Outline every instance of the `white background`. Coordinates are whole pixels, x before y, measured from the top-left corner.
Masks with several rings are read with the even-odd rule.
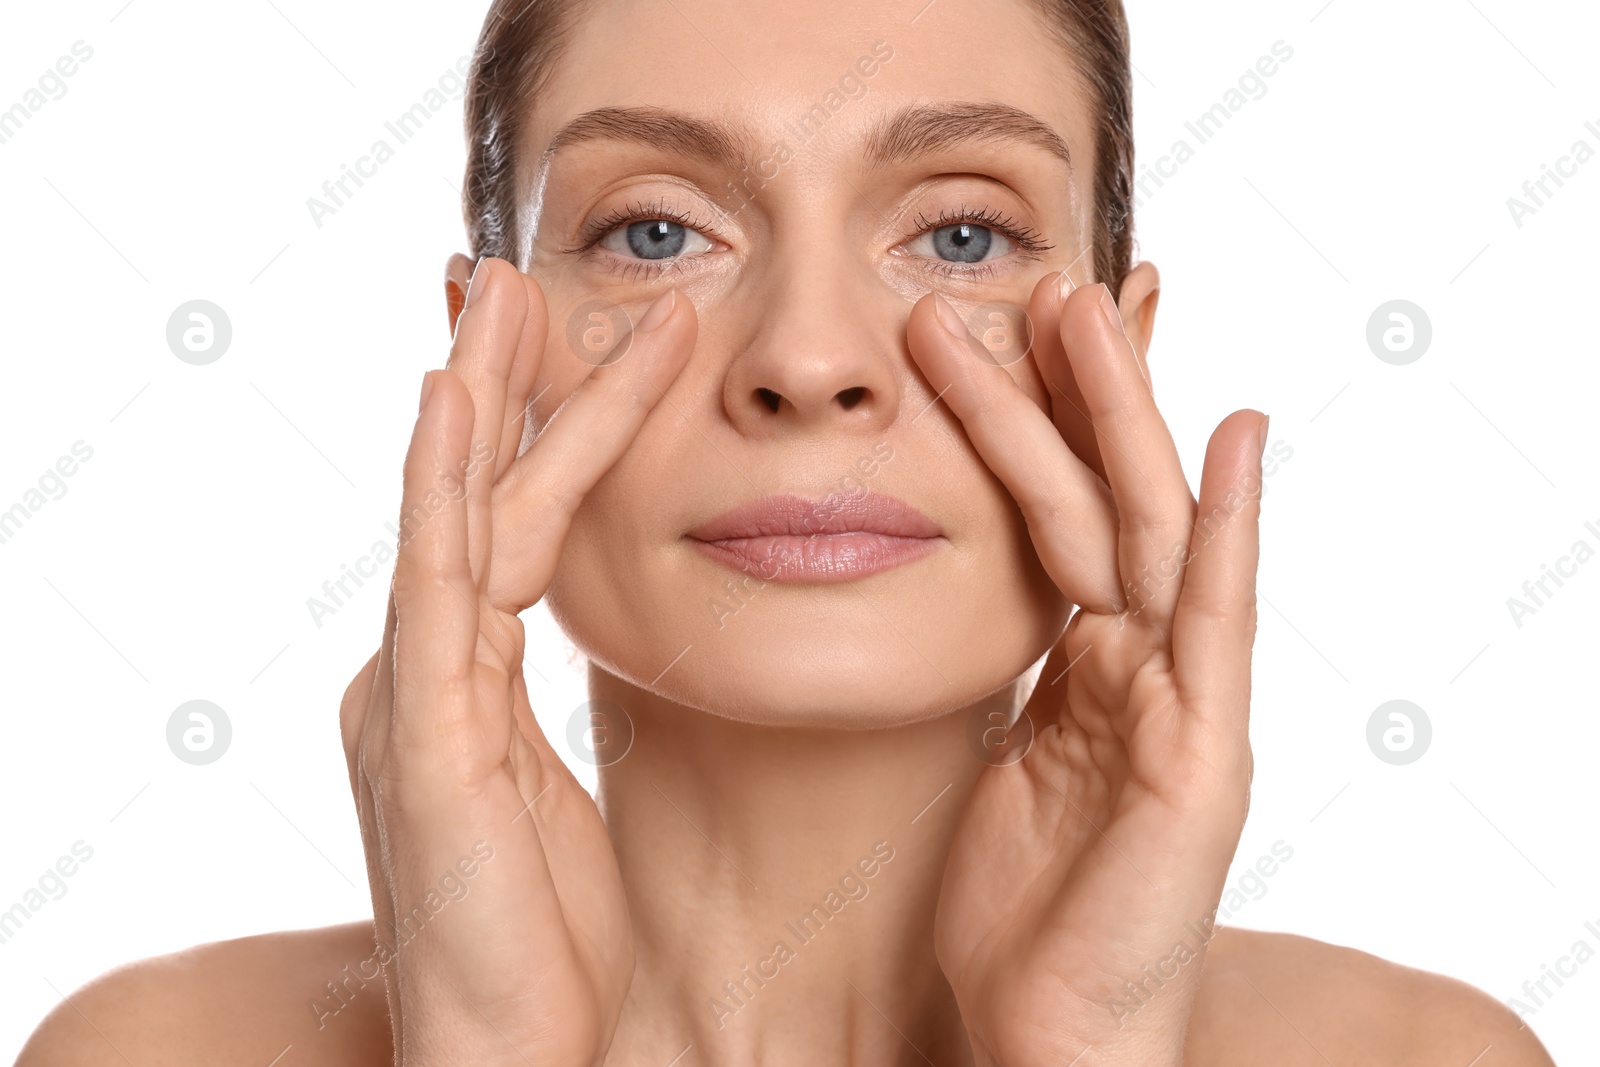
[[[11,105],[79,39],[95,54],[0,152],[4,373],[0,510],[11,507],[80,439],[94,455],[0,552],[6,735],[0,762],[0,909],[11,907],[79,839],[94,855],[0,952],[0,1055],[9,1057],[60,996],[117,963],[210,940],[370,915],[361,848],[336,727],[338,699],[381,635],[385,582],[372,582],[318,629],[305,600],[388,533],[421,373],[444,359],[443,260],[464,244],[457,197],[464,151],[455,101],[319,229],[305,206],[474,45],[483,5],[328,5],[296,0],[97,0],[10,6],[0,44],[0,109]],[[1600,950],[1600,873],[1594,819],[1598,561],[1587,564],[1519,628],[1505,603],[1581,538],[1600,549],[1595,410],[1594,263],[1600,160],[1588,164],[1519,228],[1506,201],[1581,138],[1600,150],[1595,5],[1473,0],[1281,0],[1217,5],[1133,0],[1139,149],[1151,163],[1280,39],[1294,56],[1140,211],[1140,250],[1164,270],[1153,377],[1193,480],[1208,432],[1227,411],[1251,405],[1272,414],[1271,437],[1293,451],[1268,480],[1253,728],[1257,778],[1233,880],[1281,838],[1294,852],[1235,922],[1299,933],[1459,977],[1507,999],[1582,938]],[[1561,1063],[1600,1057],[1600,959],[1583,966],[1530,1020]],[[538,608],[529,612],[533,692],[553,735],[584,698],[580,665]],[[208,768],[180,763],[164,741],[171,711],[194,697],[217,702],[233,722],[232,748]],[[222,305],[235,330],[228,354],[205,368],[179,362],[166,345],[168,315],[196,297]],[[1420,704],[1434,727],[1430,750],[1408,767],[1380,763],[1365,741],[1368,716],[1394,697]],[[1394,367],[1368,349],[1365,324],[1376,307],[1398,297],[1426,309],[1434,340],[1420,361]]]

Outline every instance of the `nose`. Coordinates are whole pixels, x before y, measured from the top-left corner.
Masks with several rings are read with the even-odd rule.
[[[813,264],[790,271],[775,270],[762,280],[774,297],[762,302],[747,343],[727,367],[722,398],[729,419],[739,432],[753,438],[798,433],[877,432],[894,422],[904,388],[904,314],[892,293],[863,279],[848,283],[839,271],[830,275]]]

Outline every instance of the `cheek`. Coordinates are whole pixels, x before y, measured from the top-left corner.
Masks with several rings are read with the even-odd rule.
[[[545,602],[552,616],[581,651],[613,673],[631,680],[651,659],[657,632],[665,620],[667,598],[652,584],[660,580],[650,562],[661,547],[649,542],[649,529],[640,519],[650,511],[651,491],[631,475],[626,456],[585,495],[570,524]]]
[[[683,545],[670,514],[698,489],[695,441],[681,441],[682,422],[674,415],[657,426],[648,420],[639,442],[590,491],[574,516],[545,602],[556,622],[583,653],[614,676],[690,707],[757,724],[832,727],[890,727],[963,708],[1009,684],[1044,654],[1065,626],[1070,610],[1038,560],[1026,523],[1009,492],[979,459],[957,427],[896,442],[896,458],[877,475],[884,489],[899,495],[937,501],[953,541],[947,549],[911,567],[875,576],[856,587],[752,584]]]
[[[574,513],[544,602],[552,617],[582,653],[615,675],[644,688],[691,643],[699,644],[711,616],[706,603],[712,592],[703,574],[691,570],[676,515],[697,481],[692,444],[677,408],[659,404],[650,414],[625,452],[586,494]]]
[[[1072,607],[1055,585],[1036,552],[1026,519],[1007,490],[986,470],[985,494],[991,528],[984,549],[981,580],[987,587],[985,594],[970,601],[974,615],[970,624],[974,633],[996,634],[995,642],[1019,651],[1028,666],[1048,649],[1067,624]]]

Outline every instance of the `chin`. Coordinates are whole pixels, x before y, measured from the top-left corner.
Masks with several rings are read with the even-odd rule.
[[[952,546],[930,556],[850,583],[756,582],[681,545],[625,571],[606,566],[603,551],[596,547],[566,553],[545,600],[554,618],[578,649],[603,669],[641,690],[709,714],[755,725],[857,730],[893,728],[940,717],[976,703],[1014,681],[1043,656],[1065,628],[1071,610],[1032,553],[997,553],[980,562]]]

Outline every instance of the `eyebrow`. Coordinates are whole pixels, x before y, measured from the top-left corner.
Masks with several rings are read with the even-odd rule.
[[[1067,144],[1046,122],[1016,107],[997,103],[948,103],[910,105],[880,121],[868,139],[866,158],[870,166],[877,167],[934,154],[964,145],[1003,142],[1012,142],[1036,147],[1058,158],[1071,168],[1072,158]]]
[[[561,127],[552,138],[545,154],[546,160],[562,149],[579,144],[610,141],[634,143],[668,152],[686,154],[733,169],[750,160],[753,146],[725,125],[654,107],[605,107],[584,112]]]
[[[867,166],[876,169],[969,145],[1011,142],[1039,148],[1073,167],[1069,146],[1046,121],[1005,103],[961,103],[911,104],[877,121],[868,132],[865,154]],[[580,144],[610,141],[632,143],[672,153],[688,155],[730,170],[755,167],[758,154],[752,141],[725,124],[655,107],[607,107],[587,111],[562,126],[553,136],[544,157],[547,162],[558,150]],[[793,131],[809,114],[785,124],[784,131]]]

